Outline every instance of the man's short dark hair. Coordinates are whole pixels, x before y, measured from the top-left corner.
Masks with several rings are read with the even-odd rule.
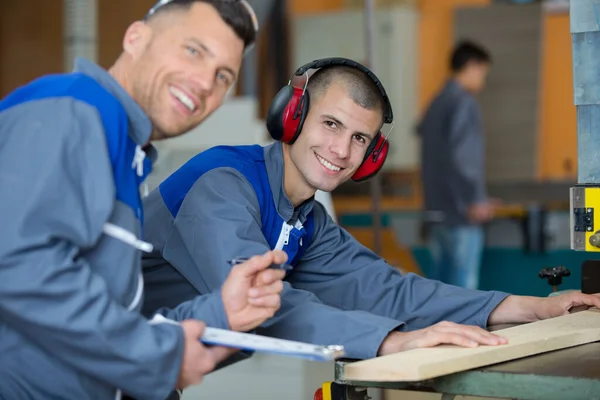
[[[454,49],[451,58],[450,67],[453,72],[460,72],[468,63],[473,62],[484,64],[491,63],[491,57],[487,50],[482,46],[470,41],[465,40],[458,43]]]
[[[355,103],[363,108],[371,110],[377,108],[381,111],[382,117],[385,113],[385,103],[380,91],[373,81],[361,71],[353,67],[336,65],[319,69],[311,76],[308,82],[307,89],[310,97],[310,101],[316,100],[322,96],[333,82],[340,82],[346,89],[350,97]]]
[[[254,43],[257,35],[254,17],[244,4],[236,0],[172,0],[168,2],[167,1],[159,2],[152,8],[145,18],[147,20],[166,11],[173,10],[189,10],[194,3],[201,2],[210,4],[215,8],[225,23],[233,29],[236,34],[244,43],[244,47],[248,47]]]

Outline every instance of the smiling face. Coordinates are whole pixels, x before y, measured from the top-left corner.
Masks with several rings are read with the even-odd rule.
[[[244,42],[220,16],[216,9],[207,3],[197,2],[188,9],[166,13],[146,24],[139,22],[133,24],[127,31],[124,41],[125,52],[131,61],[128,66],[127,77],[124,85],[136,101],[151,119],[154,129],[151,140],[164,139],[182,134],[196,127],[216,110],[222,103],[228,90],[236,79],[240,69],[244,50]]]
[[[382,113],[379,107],[368,109],[357,104],[348,93],[346,86],[338,81],[333,81],[325,91],[315,99],[311,98],[310,107],[300,135],[293,145],[284,145],[285,169],[285,191],[292,202],[296,205],[309,198],[318,190],[329,192],[350,178],[361,165],[368,147],[381,127]]]

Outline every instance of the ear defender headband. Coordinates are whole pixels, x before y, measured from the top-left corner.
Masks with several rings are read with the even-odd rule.
[[[393,123],[393,112],[389,98],[382,84],[375,74],[366,67],[348,58],[331,58],[319,59],[302,66],[295,71],[294,76],[307,75],[303,88],[299,88],[292,85],[291,81],[276,94],[269,108],[266,119],[267,129],[273,139],[292,145],[297,139],[300,133],[309,108],[309,94],[307,90],[308,80],[308,69],[318,69],[337,65],[353,67],[364,73],[376,86],[379,90],[384,103],[384,112],[383,121],[387,124]],[[368,179],[375,175],[383,166],[389,150],[388,133],[385,137],[380,130],[368,147],[363,161],[351,179],[357,183]]]

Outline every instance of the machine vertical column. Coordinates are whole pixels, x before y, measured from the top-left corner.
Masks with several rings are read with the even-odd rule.
[[[577,121],[578,161],[578,185],[570,190],[571,214],[571,249],[586,251],[600,251],[600,192],[600,0],[570,0],[570,28],[572,40],[574,103],[576,107]]]
[[[382,255],[382,237],[381,214],[381,201],[382,193],[381,174],[378,174],[370,179],[370,190],[372,205],[373,235],[374,235],[373,250],[378,255]],[[365,45],[366,62],[366,66],[377,74],[375,63],[374,44],[375,19],[374,12],[374,0],[363,0],[364,8]]]
[[[572,38],[574,100],[577,110],[578,156],[578,184],[600,184],[600,128],[600,77],[600,0],[570,0],[570,22]]]

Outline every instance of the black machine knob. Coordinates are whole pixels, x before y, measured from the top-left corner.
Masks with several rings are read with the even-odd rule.
[[[571,273],[570,270],[563,266],[556,266],[558,267],[543,268],[539,273],[539,277],[543,279],[548,279],[548,283],[553,287],[553,291],[557,291],[557,287],[562,283],[563,276],[564,277],[570,276]]]

